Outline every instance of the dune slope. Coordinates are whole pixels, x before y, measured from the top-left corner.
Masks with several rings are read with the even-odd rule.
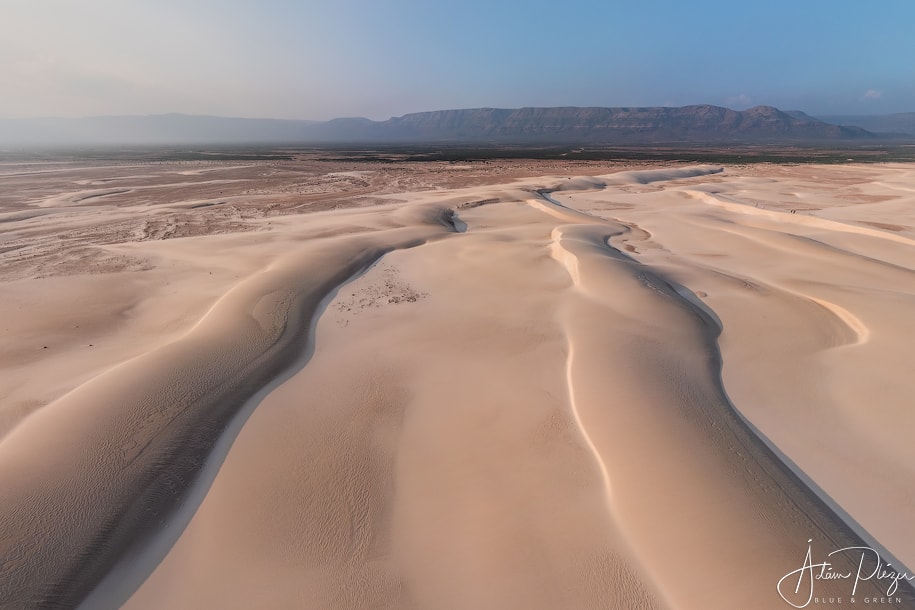
[[[873,547],[896,565],[915,563],[915,545],[906,526],[912,478],[906,407],[913,301],[912,218],[903,215],[907,168],[819,168],[827,178],[791,168],[766,168],[763,174],[703,165],[580,177],[546,176],[497,185],[404,192],[369,206],[250,221],[261,233],[118,244],[110,252],[156,260],[154,275],[171,268],[191,312],[139,349],[106,352],[114,364],[73,375],[73,388],[15,423],[0,441],[0,607],[198,608],[202,607],[467,608],[774,608],[806,605],[807,587],[776,586],[805,560],[845,547]],[[857,583],[858,598],[891,598],[897,607],[915,607],[911,585],[872,578]],[[194,285],[185,264],[235,260],[238,272]],[[815,582],[816,597],[849,597],[851,585],[842,579]],[[831,557],[836,571],[859,569],[854,553]],[[140,320],[167,310],[157,298]]]

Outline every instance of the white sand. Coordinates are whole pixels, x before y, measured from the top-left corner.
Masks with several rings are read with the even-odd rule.
[[[210,167],[102,168],[71,173],[24,206],[6,206],[0,248],[9,257],[0,311],[5,320],[0,421],[0,606],[79,603],[135,608],[265,607],[482,608],[786,608],[774,585],[800,564],[811,538],[816,556],[864,540],[915,566],[915,536],[907,521],[912,509],[911,374],[915,278],[915,170],[908,166],[684,167],[561,175],[497,182],[495,168],[452,182],[465,166],[446,172],[329,166],[303,182],[291,165],[269,181],[256,165],[228,169],[209,181]],[[120,177],[110,195],[85,199],[86,184]],[[818,595],[848,595],[847,582],[816,583]],[[138,201],[147,214],[118,205],[148,191],[168,199]],[[283,216],[304,202],[324,211]],[[881,585],[867,581],[858,595],[880,595]],[[813,492],[791,469],[812,480]]]

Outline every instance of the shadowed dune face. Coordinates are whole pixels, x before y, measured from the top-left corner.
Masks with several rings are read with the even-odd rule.
[[[248,167],[219,170],[221,181],[246,180],[253,195],[222,193],[228,205],[181,196],[153,212],[172,233],[85,246],[95,253],[141,261],[144,269],[4,282],[19,295],[5,305],[12,317],[32,324],[14,335],[0,386],[23,407],[3,414],[9,431],[0,441],[2,606],[250,607],[505,608],[774,608],[803,603],[806,592],[775,588],[780,578],[800,567],[809,546],[817,559],[841,547],[870,545],[913,565],[915,542],[906,537],[910,454],[902,434],[889,446],[873,413],[905,420],[906,358],[911,329],[913,216],[901,216],[910,169],[900,167],[845,168],[733,169],[706,166],[661,168],[581,177],[554,175],[485,187],[499,167],[446,189],[415,190],[418,179],[436,187],[434,171],[403,169],[381,177],[339,166],[296,183],[298,191],[351,179],[352,198],[379,197],[372,205],[353,204],[298,214],[304,193],[286,193]],[[76,196],[47,192],[22,209],[50,211],[36,217],[10,209],[5,244],[34,237],[47,249],[34,265],[58,268],[50,228],[91,227],[88,214],[108,216],[111,236],[138,221],[111,203],[159,180],[133,169],[109,190]],[[213,233],[230,229],[223,205],[236,206],[241,230],[213,235],[196,219],[198,236],[180,238],[185,208],[208,216]],[[75,307],[92,308],[76,323],[65,303],[21,313],[64,285],[72,288]],[[172,179],[211,189],[214,173],[183,168]],[[816,596],[848,596],[847,581],[816,582]],[[858,596],[887,596],[885,582],[861,581]],[[59,374],[51,390],[13,378]],[[832,557],[837,570],[856,570],[855,557]],[[35,340],[52,343],[49,357],[28,351]],[[896,595],[911,608],[913,591],[903,583]],[[800,211],[795,202],[816,199],[821,209]],[[899,231],[880,230],[891,216]]]

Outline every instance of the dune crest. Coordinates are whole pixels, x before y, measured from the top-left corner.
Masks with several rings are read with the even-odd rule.
[[[858,168],[857,188],[812,180],[807,169],[741,169],[677,166],[579,176],[560,174],[441,183],[415,169],[328,167],[314,177],[316,188],[352,189],[352,200],[310,191],[297,172],[280,184],[292,192],[201,195],[253,180],[259,166],[246,165],[183,191],[204,169],[178,168],[167,181],[147,183],[137,168],[123,168],[122,188],[53,192],[42,194],[46,216],[9,216],[9,231],[30,235],[35,222],[84,227],[82,213],[104,210],[127,239],[102,244],[89,255],[100,261],[142,261],[107,272],[124,285],[83,322],[99,333],[111,311],[124,312],[121,330],[97,335],[105,350],[92,354],[79,328],[23,331],[8,358],[21,358],[31,337],[41,337],[55,352],[11,371],[65,371],[46,403],[14,414],[0,447],[1,606],[168,608],[228,607],[523,608],[776,608],[800,601],[775,586],[811,552],[818,558],[843,546],[872,546],[896,566],[914,563],[915,542],[906,526],[908,465],[905,358],[910,332],[912,219],[895,217],[897,232],[862,225],[846,207],[856,194],[869,199],[896,175],[893,167]],[[183,194],[138,226],[117,204],[145,189],[167,194],[170,183]],[[813,187],[835,195],[832,206],[790,214]],[[27,305],[66,281],[52,275],[18,297]],[[185,235],[199,218],[220,219],[226,234]],[[816,582],[817,596],[849,595],[846,581]],[[6,376],[0,382],[18,400],[40,391]],[[861,581],[858,596],[886,597],[884,582]],[[915,606],[912,587],[902,582],[898,605]],[[115,282],[74,279],[73,284],[114,288]],[[269,216],[262,211],[282,204],[294,213]],[[855,558],[837,557],[836,569],[853,569]],[[896,381],[880,384],[862,370]],[[304,197],[317,208],[301,214]],[[887,431],[885,417],[902,423]]]

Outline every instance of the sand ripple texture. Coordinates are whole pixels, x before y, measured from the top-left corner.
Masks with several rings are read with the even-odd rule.
[[[914,450],[906,438],[915,423],[909,404],[915,305],[913,171],[904,166],[797,169],[699,166],[529,178],[387,194],[373,190],[371,172],[359,172],[358,197],[375,194],[372,203],[283,215],[241,214],[237,231],[94,244],[104,256],[144,261],[144,265],[85,276],[7,277],[5,313],[19,323],[2,362],[8,365],[0,386],[10,399],[0,453],[0,608],[96,607],[157,608],[790,608],[775,589],[780,577],[800,567],[810,542],[814,557],[848,546],[871,546],[896,565],[915,565],[915,528],[911,528]],[[129,174],[113,188],[48,194],[4,223],[25,234],[41,222],[75,222],[84,206],[107,207],[144,185]],[[847,581],[817,581],[817,597],[850,597]],[[885,582],[860,582],[857,598],[887,597]],[[245,181],[228,170],[201,183],[209,189]],[[52,290],[72,289],[71,302],[39,306]],[[911,586],[901,583],[895,607],[915,607]],[[67,334],[73,308],[86,308],[81,331]],[[191,197],[175,211],[219,209]],[[14,375],[49,376],[51,385],[14,381]],[[120,227],[132,221],[112,208]],[[839,571],[858,567],[836,558]]]

